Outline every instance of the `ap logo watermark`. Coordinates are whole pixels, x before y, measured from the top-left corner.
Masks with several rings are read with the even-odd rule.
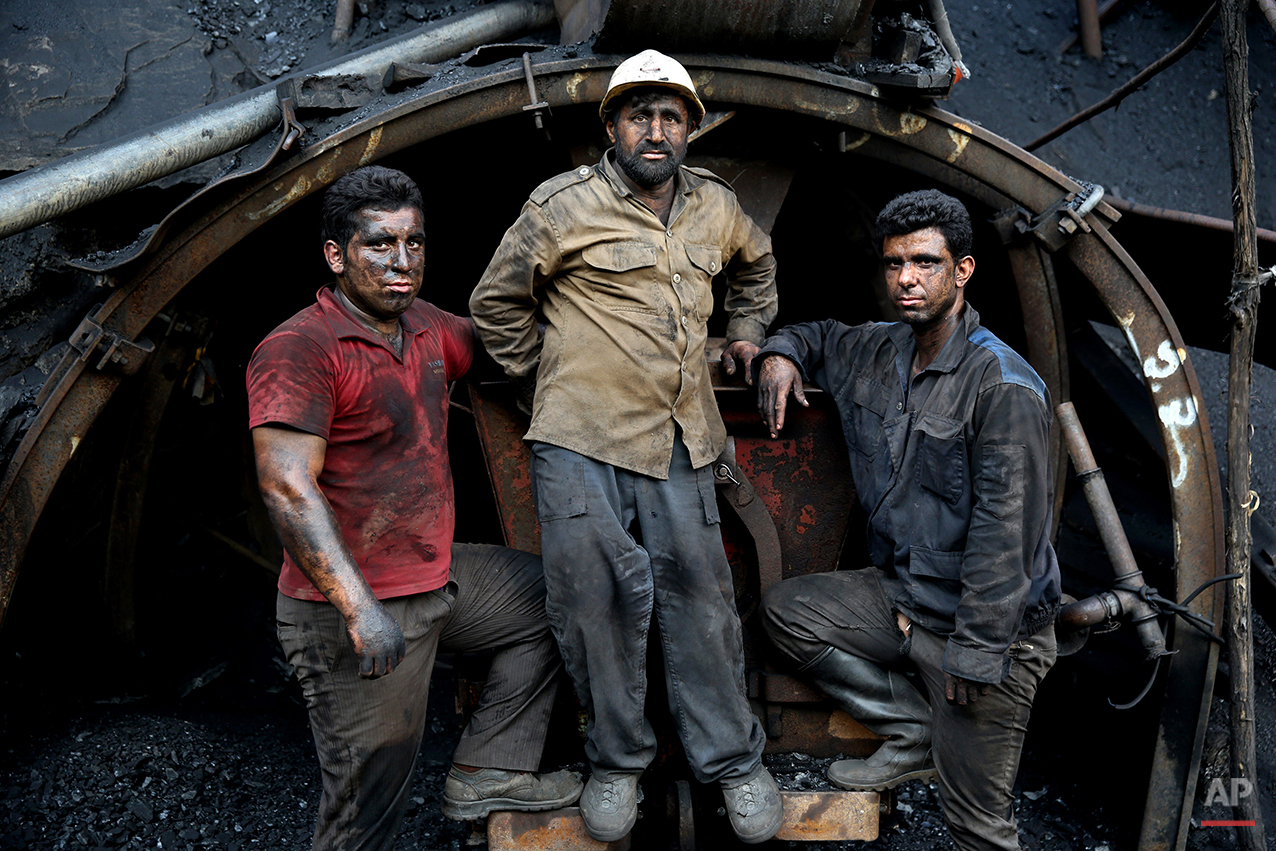
[[[1244,799],[1252,794],[1254,787],[1250,780],[1243,778],[1213,778],[1206,793],[1205,806],[1213,806],[1236,807]],[[1201,827],[1255,827],[1255,821],[1227,820],[1201,820]]]

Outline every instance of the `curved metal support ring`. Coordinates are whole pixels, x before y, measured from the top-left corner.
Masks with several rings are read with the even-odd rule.
[[[103,326],[131,341],[201,271],[225,250],[277,214],[323,188],[345,172],[444,133],[523,112],[527,85],[516,59],[483,76],[464,79],[466,69],[426,86],[418,97],[395,104],[306,147],[255,182],[224,197],[181,233],[171,235],[118,290],[99,313]],[[1036,215],[1080,187],[1068,177],[996,135],[936,108],[907,109],[888,101],[871,85],[806,67],[738,57],[683,57],[704,98],[723,104],[772,109],[826,120],[846,127],[849,150],[871,142],[929,164],[942,182],[998,195]],[[1182,598],[1218,573],[1223,561],[1223,521],[1217,468],[1197,382],[1178,331],[1155,290],[1106,229],[1119,215],[1102,201],[1086,219],[1092,229],[1075,237],[1062,252],[1090,281],[1138,355],[1167,450],[1175,531],[1176,595]],[[0,486],[0,618],[7,605],[30,534],[64,466],[120,380],[95,373],[68,356],[48,379],[40,410]],[[1185,837],[1216,658],[1214,646],[1193,630],[1174,630],[1170,643],[1181,652],[1172,659],[1140,847],[1174,848]],[[551,108],[599,102],[619,57],[551,59],[537,65],[539,92]],[[1212,614],[1221,599],[1211,591],[1196,600],[1196,612]]]

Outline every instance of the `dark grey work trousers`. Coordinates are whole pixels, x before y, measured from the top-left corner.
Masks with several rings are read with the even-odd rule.
[[[741,625],[735,607],[732,577],[722,544],[711,468],[694,469],[680,437],[676,439],[667,482],[604,464],[558,446],[533,444],[533,485],[540,522],[547,589],[547,610],[569,674],[588,715],[586,754],[599,779],[642,772],[655,756],[656,740],[645,711],[648,632],[654,615],[663,657],[670,711],[694,775],[701,783],[737,784],[759,767],[765,736],[745,697]]]
[[[538,769],[561,663],[544,611],[544,581],[538,556],[502,547],[454,543],[448,584],[439,590],[382,601],[406,636],[406,656],[392,673],[376,679],[362,679],[342,615],[328,602],[299,601],[279,594],[277,605],[278,636],[303,688],[324,782],[314,837],[315,851],[391,848],[404,815],[417,755],[423,738],[430,678],[437,651],[468,652],[495,649],[484,692],[454,754],[455,763],[528,772]]]
[[[945,701],[942,662],[947,639],[913,624],[910,641],[905,642],[881,583],[882,571],[875,568],[798,576],[771,588],[763,600],[764,623],[774,643],[804,668],[816,662],[832,647],[896,670],[915,669],[920,675],[932,714],[932,751],[938,773],[939,797],[954,845],[963,851],[1014,851],[1019,845],[1013,809],[1013,790],[1032,704],[1037,688],[1058,655],[1053,626],[1010,646],[1011,667],[1007,676],[973,704],[951,705]]]

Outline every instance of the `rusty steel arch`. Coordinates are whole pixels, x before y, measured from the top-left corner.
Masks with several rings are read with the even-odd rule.
[[[197,219],[137,263],[94,317],[105,340],[134,341],[172,298],[223,252],[269,220],[350,170],[445,133],[524,112],[528,85],[517,62],[437,78],[417,95],[376,110],[366,107],[352,123],[273,166],[248,184],[209,194]],[[1038,216],[1081,187],[1072,179],[990,132],[934,107],[909,108],[887,99],[871,84],[807,67],[739,57],[692,56],[682,57],[707,102],[787,111],[842,125],[846,149],[904,164],[992,205],[1008,204]],[[1200,390],[1180,334],[1155,289],[1107,230],[1119,214],[1101,202],[1086,220],[1089,226],[1059,250],[1089,281],[1142,363],[1144,382],[1155,407],[1166,452],[1174,530],[1176,600],[1222,571],[1224,522],[1218,472]],[[39,409],[0,485],[0,616],[2,620],[30,535],[64,467],[123,378],[96,347],[69,351],[51,374],[37,401]],[[1171,658],[1140,845],[1144,849],[1183,847],[1213,680],[1217,649],[1197,631],[1171,628]],[[1059,302],[1045,252],[1035,248],[1023,259],[1025,273],[1016,272],[1026,325],[1045,330],[1046,345],[1029,355],[1059,400],[1067,398],[1067,367]],[[552,108],[599,102],[618,57],[552,58],[546,56],[535,64],[537,92]],[[1214,618],[1219,601],[1211,588],[1194,600],[1193,611]]]

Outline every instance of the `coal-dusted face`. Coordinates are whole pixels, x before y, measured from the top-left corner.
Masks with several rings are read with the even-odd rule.
[[[607,121],[606,128],[609,138],[615,146],[615,161],[625,175],[638,186],[649,188],[660,186],[672,178],[685,159],[692,122],[685,102],[680,95],[658,93],[632,99],[617,111],[614,121]]]
[[[964,302],[964,288],[974,269],[973,256],[954,259],[939,228],[930,227],[902,235],[886,237],[883,242],[883,261],[888,292],[903,321],[917,329],[923,329],[961,312]]]
[[[355,232],[344,249],[331,240],[324,245],[325,258],[336,276],[339,290],[355,307],[376,322],[394,322],[415,300],[423,281],[425,235],[421,211],[412,205],[391,211],[366,208],[358,212]]]

